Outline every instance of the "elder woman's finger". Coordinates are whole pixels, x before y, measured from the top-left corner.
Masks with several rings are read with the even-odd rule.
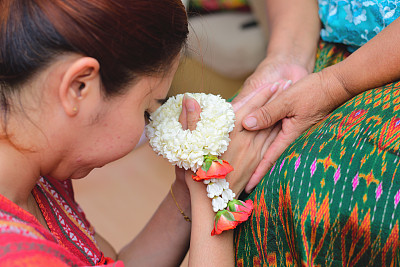
[[[267,151],[277,136],[281,129],[281,123],[278,123],[268,128],[258,131],[256,136],[255,139],[255,145],[260,146],[261,148],[261,155],[264,157]]]
[[[289,115],[292,109],[292,103],[294,100],[287,93],[287,89],[281,93],[275,98],[271,101],[246,116],[245,120],[243,120],[243,127],[248,130],[253,131],[262,129],[270,127],[282,119]]]

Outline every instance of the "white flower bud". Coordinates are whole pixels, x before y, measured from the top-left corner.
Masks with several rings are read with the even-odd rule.
[[[216,196],[220,196],[223,192],[224,189],[217,183],[209,183],[207,187],[207,191],[209,199],[210,198],[214,198]]]
[[[213,211],[215,212],[219,212],[217,211],[222,210],[226,208],[227,207],[227,203],[220,197],[217,197],[212,200]]]
[[[214,181],[212,182],[216,183],[224,189],[228,189],[229,187],[229,182],[226,181],[226,179],[213,179]]]
[[[222,199],[227,203],[232,200],[233,200],[235,196],[235,192],[234,194],[231,189],[227,189],[223,190],[223,191],[221,195]]]

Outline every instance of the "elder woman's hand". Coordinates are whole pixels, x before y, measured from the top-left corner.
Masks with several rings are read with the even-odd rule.
[[[306,130],[321,120],[335,108],[351,97],[351,96],[343,87],[341,83],[328,68],[321,72],[310,74],[286,90],[282,91],[276,97],[256,111],[248,115],[244,121],[242,126],[251,131],[259,130],[270,127],[281,120],[282,127],[277,136],[268,149],[262,161],[252,176],[251,180],[246,187],[246,191],[250,191],[260,180],[264,176],[266,172],[290,144]],[[246,125],[246,121],[250,119],[254,122],[254,126]]]

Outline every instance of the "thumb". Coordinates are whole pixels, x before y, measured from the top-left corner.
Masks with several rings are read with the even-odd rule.
[[[200,119],[201,108],[198,102],[193,98],[187,95],[185,95],[186,100],[185,103],[186,112],[187,128],[191,130],[195,130],[196,128],[197,123]]]
[[[182,111],[179,117],[179,121],[182,125],[182,127],[184,130],[188,129],[193,130],[197,129],[196,128],[197,123],[200,119],[201,108],[197,101],[193,98],[185,94],[182,100]]]
[[[288,105],[285,105],[286,101],[281,101],[283,100],[279,95],[278,97],[261,107],[257,110],[245,117],[242,124],[245,129],[253,131],[267,128],[273,125],[280,120],[286,117],[289,112]]]

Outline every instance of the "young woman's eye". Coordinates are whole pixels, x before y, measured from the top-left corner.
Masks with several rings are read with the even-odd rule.
[[[150,122],[151,122],[151,120],[150,113],[146,111],[145,110],[144,115],[146,122],[146,124]]]

